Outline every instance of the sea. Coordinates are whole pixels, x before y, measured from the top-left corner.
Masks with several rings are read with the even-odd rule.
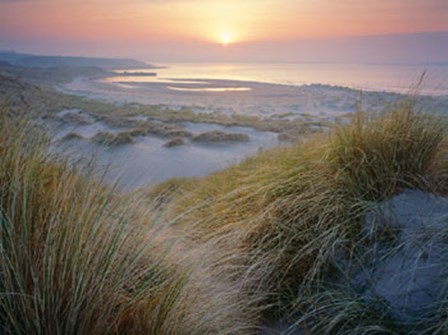
[[[392,64],[298,64],[273,63],[159,63],[155,69],[136,69],[126,72],[156,73],[156,76],[120,76],[120,71],[116,71],[118,76],[110,78],[110,81],[121,82],[173,82],[188,81],[199,79],[231,80],[249,82],[256,82],[285,85],[314,85],[318,84],[351,88],[358,90],[401,93],[415,93],[433,96],[448,96],[448,63],[438,64],[414,64],[410,65]]]

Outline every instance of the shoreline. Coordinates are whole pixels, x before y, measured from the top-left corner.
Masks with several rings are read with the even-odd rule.
[[[292,113],[298,115],[302,113],[313,114],[317,116],[332,116],[354,112],[360,93],[361,92],[350,88],[319,84],[297,86],[244,81],[207,79],[186,79],[189,81],[161,82],[144,82],[130,81],[110,82],[106,80],[108,77],[100,79],[92,79],[84,77],[79,77],[69,83],[58,86],[58,90],[64,93],[77,95],[118,104],[131,103],[138,103],[144,105],[162,105],[172,108],[191,107],[203,111],[245,115],[274,116],[279,114]],[[367,95],[374,95],[375,104],[379,105],[386,100],[398,99],[407,96],[403,94],[371,91],[373,92],[363,92]]]
[[[320,84],[315,84],[299,86],[263,83],[251,81],[245,81],[210,79],[175,79],[168,82],[146,82],[132,81],[110,82],[111,77],[94,78],[78,77],[72,81],[55,88],[61,92],[113,104],[119,107],[128,106],[135,110],[143,110],[147,107],[155,106],[159,109],[169,109],[168,120],[161,111],[156,115],[150,112],[151,116],[168,121],[212,122],[224,125],[231,124],[254,127],[254,123],[258,125],[262,122],[261,128],[281,132],[273,129],[279,129],[278,122],[283,122],[282,126],[290,128],[285,122],[289,121],[329,125],[342,122],[355,112],[361,110],[370,113],[380,112],[410,97],[416,98],[427,111],[442,113],[448,109],[448,96],[435,96],[414,95],[411,90],[406,94],[371,91],[358,91],[350,88]],[[274,127],[265,126],[270,123],[276,123]]]
[[[369,64],[347,63],[340,64],[334,63],[260,63],[248,62],[244,63],[201,63],[161,63],[163,67],[158,73],[158,77],[173,80],[185,79],[190,80],[228,80],[249,83],[259,83],[290,86],[320,85],[353,89],[359,91],[407,94],[419,87],[418,93],[426,96],[443,96],[448,97],[448,68],[447,64],[433,64],[429,66],[425,64]],[[423,78],[422,85],[419,84]]]

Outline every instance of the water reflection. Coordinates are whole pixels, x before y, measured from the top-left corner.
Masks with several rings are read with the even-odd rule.
[[[197,88],[190,88],[180,87],[168,86],[167,88],[171,90],[177,91],[192,92],[224,92],[245,91],[250,91],[253,89],[246,87],[227,87]]]

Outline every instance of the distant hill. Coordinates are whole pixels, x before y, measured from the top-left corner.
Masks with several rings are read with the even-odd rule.
[[[75,78],[80,76],[93,78],[94,77],[103,77],[111,73],[101,68],[92,66],[80,67],[74,67],[68,66],[62,67],[31,67],[16,65],[12,65],[15,63],[0,60],[0,74],[21,79],[33,84],[50,87],[59,84],[70,82]]]
[[[20,79],[8,76],[0,73],[0,107],[7,107],[8,111],[8,114],[15,115],[31,114],[35,112],[41,112],[47,109],[47,106],[52,96],[39,87],[31,84]]]
[[[106,70],[115,69],[125,69],[148,68],[154,68],[150,65],[133,59],[97,58],[62,56],[43,56],[17,53],[13,52],[0,52],[0,61],[5,61],[15,65],[27,67],[47,68],[54,67],[98,67]]]

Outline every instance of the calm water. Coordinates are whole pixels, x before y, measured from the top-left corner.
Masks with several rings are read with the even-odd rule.
[[[426,74],[420,89],[420,93],[431,95],[448,95],[448,65],[370,65],[348,64],[271,64],[265,63],[261,64],[239,63],[226,64],[206,63],[168,63],[166,64],[156,64],[167,68],[148,70],[134,70],[140,72],[157,72],[157,77],[146,76],[114,77],[111,81],[130,82],[178,82],[181,78],[183,83],[194,83],[194,79],[210,79],[252,81],[288,85],[322,84],[349,87],[357,89],[406,93],[416,87],[422,75],[426,70]]]

